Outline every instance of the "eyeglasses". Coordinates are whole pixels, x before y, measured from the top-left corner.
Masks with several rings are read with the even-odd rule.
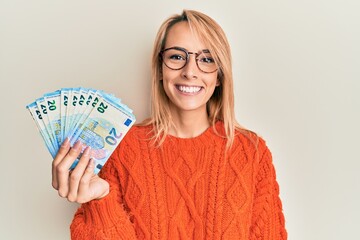
[[[205,73],[212,73],[216,71],[217,70],[217,66],[212,56],[208,50],[205,50],[199,53],[190,52],[182,48],[178,47],[173,47],[162,50],[159,54],[164,64],[169,68],[173,70],[179,70],[185,67],[187,63],[188,63],[190,58],[190,54],[194,54],[195,56],[196,63],[199,70]]]

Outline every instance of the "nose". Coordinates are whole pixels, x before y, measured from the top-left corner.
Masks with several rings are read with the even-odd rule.
[[[189,57],[187,62],[183,69],[182,70],[182,76],[187,79],[196,79],[198,75],[198,69],[196,61],[196,55],[193,53],[189,53]],[[192,59],[193,57],[193,61]]]

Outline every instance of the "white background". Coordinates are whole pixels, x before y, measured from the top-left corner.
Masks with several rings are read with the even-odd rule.
[[[0,239],[69,239],[69,225],[77,205],[60,198],[51,186],[51,159],[32,119],[25,106],[43,94],[64,87],[90,87],[114,93],[133,109],[139,122],[149,115],[150,69],[150,56],[155,35],[163,20],[174,13],[180,13],[184,8],[199,10],[211,16],[223,27],[230,41],[233,56],[236,102],[236,114],[239,122],[264,137],[272,151],[281,193],[289,238],[293,240],[311,240],[360,239],[358,228],[360,224],[359,162],[360,82],[360,0],[310,0],[296,1],[284,0],[228,1],[224,0],[174,1],[147,0],[133,1],[96,1],[0,0],[0,79],[1,83],[0,106],[0,155],[1,159],[0,192]]]

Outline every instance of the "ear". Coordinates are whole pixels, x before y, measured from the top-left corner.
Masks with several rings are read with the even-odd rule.
[[[218,77],[216,81],[216,87],[220,86],[221,84],[219,77]]]
[[[216,85],[217,87],[221,85],[221,80],[223,77],[223,73],[221,69],[220,68],[217,74],[217,78]]]
[[[160,69],[159,74],[159,78],[161,82],[163,78],[163,71],[162,66],[161,64],[159,71]]]

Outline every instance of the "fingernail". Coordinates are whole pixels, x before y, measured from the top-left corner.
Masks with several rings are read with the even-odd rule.
[[[77,149],[81,148],[81,144],[82,145],[81,141],[78,140],[74,145],[73,148]]]
[[[89,156],[90,154],[91,147],[89,146],[88,145],[83,153],[84,156]]]
[[[67,147],[69,145],[69,141],[70,141],[68,137],[63,141],[63,144],[62,142],[61,147]]]

